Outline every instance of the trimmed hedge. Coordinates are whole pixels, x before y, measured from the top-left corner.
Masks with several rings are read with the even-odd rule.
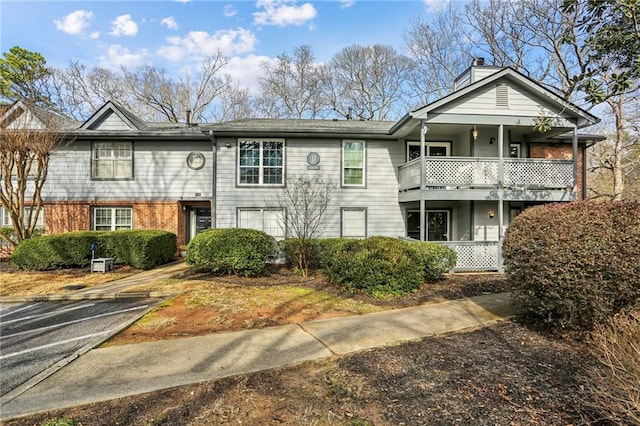
[[[586,330],[605,321],[622,309],[637,302],[640,297],[640,202],[575,202],[564,204],[547,205],[528,209],[513,220],[506,234],[503,251],[507,277],[513,286],[513,295],[516,305],[536,321],[554,328],[573,330]]]
[[[187,251],[186,262],[197,267],[197,268],[219,273],[234,273],[249,276],[258,276],[264,272],[267,257],[273,250],[276,244],[274,239],[264,232],[251,229],[231,228],[207,230],[198,234],[190,241]]]
[[[372,237],[364,240],[347,240],[343,242],[333,241],[327,245],[328,249],[323,260],[325,273],[330,281],[343,285],[350,291],[363,290],[377,297],[389,294],[402,295],[416,291],[424,283],[422,265],[415,251],[409,248],[409,244],[399,239],[387,237]]]
[[[428,282],[434,282],[441,278],[443,274],[451,270],[455,267],[457,260],[457,254],[453,249],[444,245],[431,242],[408,242],[409,246],[414,252],[419,261],[422,266],[424,274],[424,280]]]
[[[11,257],[12,264],[19,269],[38,270],[48,270],[64,268],[84,267],[89,265],[91,260],[91,244],[96,244],[96,257],[113,257],[116,264],[127,264],[139,269],[150,269],[158,265],[166,263],[174,259],[177,248],[177,238],[175,234],[166,231],[148,230],[123,230],[110,232],[94,231],[87,231],[64,233],[32,238],[24,241],[17,246]]]

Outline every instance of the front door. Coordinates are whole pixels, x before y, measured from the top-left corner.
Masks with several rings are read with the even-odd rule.
[[[450,225],[449,217],[450,213],[448,210],[426,210],[427,217],[426,220],[427,224],[426,241],[449,241]],[[412,210],[407,212],[407,236],[411,238],[419,240],[420,238],[420,212]]]
[[[187,209],[186,244],[197,234],[203,231],[211,228],[211,208],[203,207],[190,207]]]
[[[449,241],[449,211],[443,210],[427,210],[427,241]]]

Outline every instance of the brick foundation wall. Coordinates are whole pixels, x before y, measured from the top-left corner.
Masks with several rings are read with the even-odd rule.
[[[573,155],[573,149],[572,145],[564,144],[529,144],[529,158],[556,159],[571,160]],[[578,151],[577,199],[583,199],[584,177],[583,169],[585,148],[579,146]]]

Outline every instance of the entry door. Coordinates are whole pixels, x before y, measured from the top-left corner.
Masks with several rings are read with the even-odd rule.
[[[194,208],[188,208],[188,220],[186,241],[187,243],[197,234],[203,231],[211,228],[211,208],[199,207]]]
[[[450,212],[447,210],[426,210],[427,233],[426,237],[428,241],[449,241],[450,223],[449,216]],[[420,238],[420,212],[412,210],[407,212],[407,236],[411,238],[419,240]]]
[[[443,210],[427,210],[427,241],[449,241],[449,211]]]

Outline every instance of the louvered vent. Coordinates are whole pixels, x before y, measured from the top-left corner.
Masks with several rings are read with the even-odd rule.
[[[501,108],[509,108],[508,88],[507,84],[496,84],[496,107]]]

